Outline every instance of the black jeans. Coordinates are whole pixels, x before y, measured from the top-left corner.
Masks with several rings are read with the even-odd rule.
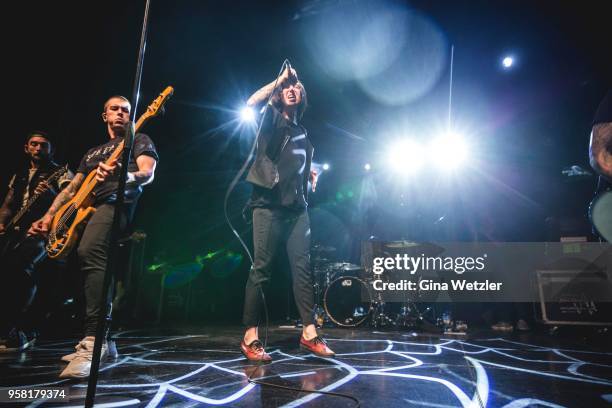
[[[11,250],[5,254],[0,262],[1,277],[4,282],[0,291],[0,335],[6,335],[13,327],[26,331],[34,329],[33,322],[29,322],[26,317],[37,290],[37,284],[36,265],[47,257],[43,239],[35,237],[28,237],[15,249]]]
[[[253,327],[259,325],[262,305],[262,299],[259,287],[265,289],[271,277],[273,261],[282,245],[285,244],[292,275],[294,296],[297,307],[304,326],[314,323],[313,314],[314,300],[310,262],[310,226],[308,214],[306,210],[299,212],[281,208],[254,208],[253,216],[254,263],[250,271],[246,286],[243,322],[247,327]]]
[[[95,336],[97,323],[101,313],[100,307],[101,303],[104,277],[106,269],[114,211],[114,204],[102,204],[96,208],[95,212],[85,227],[77,249],[80,272],[84,281],[85,311],[84,336]],[[121,224],[121,230],[125,229],[128,219],[124,211]],[[110,318],[112,290],[109,290],[107,303]]]

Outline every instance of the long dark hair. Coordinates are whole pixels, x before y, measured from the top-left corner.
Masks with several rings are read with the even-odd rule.
[[[297,108],[297,117],[298,121],[300,121],[308,105],[307,98],[307,94],[304,86],[302,82],[298,81],[295,85],[297,89],[299,89],[301,96],[301,100],[300,104]],[[274,107],[278,110],[282,112],[283,108],[283,104],[281,95],[283,87],[278,87],[271,98],[271,102]]]

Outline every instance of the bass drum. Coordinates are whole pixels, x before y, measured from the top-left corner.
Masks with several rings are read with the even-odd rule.
[[[355,327],[360,325],[366,321],[370,314],[373,307],[371,294],[367,284],[359,278],[348,276],[341,276],[331,282],[325,291],[324,298],[324,308],[330,320],[339,326],[344,327]]]
[[[612,242],[612,191],[605,191],[594,198],[589,207],[589,217],[593,226],[598,234],[608,242]]]

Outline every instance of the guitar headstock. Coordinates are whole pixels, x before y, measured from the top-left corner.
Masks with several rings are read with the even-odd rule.
[[[157,116],[163,108],[163,106],[166,102],[173,94],[174,90],[172,86],[168,86],[160,94],[147,108],[146,112],[143,114],[139,120],[140,121],[153,117]]]
[[[69,169],[68,164],[65,164],[65,165],[56,170],[49,178],[50,179],[46,181],[51,181],[59,178],[69,171]]]

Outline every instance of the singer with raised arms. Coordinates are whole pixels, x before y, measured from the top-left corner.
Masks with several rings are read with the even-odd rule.
[[[310,224],[307,209],[307,203],[309,182],[314,192],[318,175],[311,167],[314,150],[305,128],[299,124],[307,106],[306,91],[295,70],[287,63],[280,77],[255,92],[247,101],[247,106],[254,107],[269,102],[260,127],[255,158],[246,179],[254,186],[247,208],[252,211],[253,229],[254,261],[246,284],[243,320],[246,330],[240,349],[248,360],[267,363],[272,359],[265,351],[258,334],[265,290],[271,278],[273,262],[283,246],[287,254],[292,275],[294,297],[303,325],[303,330],[299,342],[301,347],[321,356],[334,356],[333,352],[318,334],[314,322],[314,299],[310,259]]]

